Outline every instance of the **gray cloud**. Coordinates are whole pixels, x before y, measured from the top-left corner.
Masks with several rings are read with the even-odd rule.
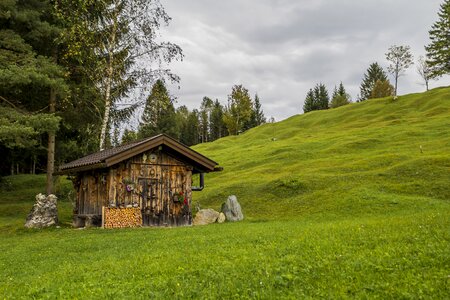
[[[336,1],[276,0],[218,1],[196,0],[189,1],[177,0],[162,0],[163,4],[173,20],[169,27],[163,29],[162,38],[177,43],[184,49],[185,61],[173,63],[170,68],[181,77],[180,90],[173,85],[170,90],[178,99],[178,104],[198,108],[204,95],[225,103],[233,85],[242,83],[253,94],[257,92],[260,97],[266,116],[274,116],[278,121],[300,112],[306,92],[318,82],[326,84],[330,92],[341,80],[354,100],[357,96],[361,79],[369,64],[375,61],[387,67],[384,55],[390,45],[410,44],[415,57],[424,54],[423,46],[428,43],[428,31],[437,17],[437,13],[441,0],[413,1],[403,0],[344,0]],[[420,79],[413,65],[399,81],[399,94],[422,91],[423,87],[419,85]],[[448,77],[432,83],[432,86],[449,85],[450,81]]]

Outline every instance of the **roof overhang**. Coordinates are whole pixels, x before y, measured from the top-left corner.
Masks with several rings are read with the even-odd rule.
[[[80,159],[61,166],[56,174],[72,174],[91,170],[111,167],[123,161],[152,149],[162,146],[162,150],[172,155],[188,164],[192,165],[194,169],[193,173],[204,173],[221,171],[223,168],[218,167],[218,163],[210,159],[196,151],[166,135],[160,133],[160,135],[138,142],[132,144],[123,150],[119,147],[117,151],[111,149],[108,153],[102,156],[102,152],[92,154]]]

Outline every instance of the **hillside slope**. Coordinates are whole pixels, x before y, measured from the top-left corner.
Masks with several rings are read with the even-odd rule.
[[[205,191],[193,194],[203,207],[219,207],[229,194],[237,194],[247,218],[242,222],[176,228],[96,229],[75,230],[70,227],[72,208],[69,198],[71,182],[62,178],[56,185],[59,198],[58,207],[61,227],[37,230],[23,228],[27,213],[34,203],[34,195],[44,188],[45,176],[25,175],[7,177],[0,188],[0,295],[6,299],[92,299],[120,298],[131,299],[362,299],[447,299],[450,292],[448,281],[450,242],[450,190],[450,87],[426,93],[401,97],[395,103],[390,99],[373,100],[327,111],[309,113],[274,124],[267,124],[236,137],[228,137],[212,143],[199,145],[196,149],[216,160],[224,167],[224,171],[207,175]]]
[[[395,102],[392,97],[371,100],[325,111],[317,111],[295,116],[276,124],[266,124],[237,136],[227,137],[214,142],[197,145],[195,149],[219,162],[225,171],[206,175],[206,189],[202,192],[194,195],[194,201],[198,201],[202,207],[219,207],[229,194],[236,194],[250,220],[290,218],[295,217],[309,218],[318,213],[340,218],[350,216],[393,212],[403,210],[426,208],[433,203],[450,200],[450,95],[450,88],[440,88],[424,93],[401,96]]]

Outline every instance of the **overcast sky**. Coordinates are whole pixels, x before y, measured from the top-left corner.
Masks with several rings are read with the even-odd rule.
[[[278,121],[302,112],[303,101],[308,90],[322,81],[328,88],[330,93],[341,80],[354,101],[357,97],[362,77],[371,62],[377,62],[386,67],[385,53],[391,45],[410,45],[415,59],[425,53],[423,46],[429,42],[428,31],[437,19],[437,13],[442,0],[254,0],[189,0],[161,0],[167,12],[173,19],[169,26],[162,30],[162,37],[166,40],[176,43],[183,49],[185,56],[183,61],[170,64],[170,68],[181,77],[180,90],[171,85],[170,90],[177,99],[177,106],[186,105],[191,109],[199,107],[203,97],[207,96],[225,103],[233,85],[240,84],[247,88],[252,96],[259,95],[266,117],[274,117]],[[398,91],[399,95],[425,90],[414,65],[400,78]],[[431,87],[450,85],[449,76],[431,83]]]

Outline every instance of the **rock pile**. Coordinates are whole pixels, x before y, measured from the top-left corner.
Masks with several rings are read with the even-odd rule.
[[[42,228],[47,227],[58,224],[57,199],[56,195],[51,194],[47,196],[40,194],[36,195],[36,202],[28,215],[26,220],[25,227],[30,228]]]
[[[230,195],[226,202],[222,204],[221,212],[218,212],[212,209],[202,209],[197,212],[193,221],[193,225],[204,225],[211,224],[216,222],[219,223],[223,223],[226,221],[232,221],[230,222],[240,221],[244,219],[244,215],[243,215],[241,207],[235,195]]]

